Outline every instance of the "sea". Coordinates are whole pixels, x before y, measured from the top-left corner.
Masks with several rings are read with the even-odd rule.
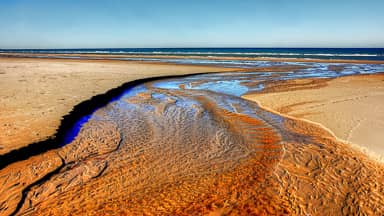
[[[293,58],[316,59],[337,59],[360,60],[384,60],[384,48],[94,48],[90,49],[85,49],[0,49],[0,53],[12,52],[21,53],[48,54],[101,54],[124,55],[151,55],[160,56],[164,55],[171,56],[194,56],[199,57],[199,56],[222,57],[263,57],[267,58],[271,57],[276,58]]]

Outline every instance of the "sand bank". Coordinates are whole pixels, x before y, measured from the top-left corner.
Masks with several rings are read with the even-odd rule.
[[[60,123],[61,118],[70,112],[75,105],[96,95],[101,94],[126,82],[142,78],[207,72],[228,71],[233,69],[209,66],[195,66],[123,61],[102,61],[80,60],[50,59],[20,58],[0,58],[0,136],[0,155],[32,143],[46,139],[54,134]]]
[[[341,77],[325,82],[314,82],[310,79],[303,79],[286,82],[276,83],[271,88],[279,92],[271,92],[259,94],[249,94],[242,97],[258,102],[262,105],[283,114],[319,123],[329,129],[339,138],[346,141],[360,146],[383,157],[384,155],[384,93],[384,74],[378,74],[374,75],[365,75]]]

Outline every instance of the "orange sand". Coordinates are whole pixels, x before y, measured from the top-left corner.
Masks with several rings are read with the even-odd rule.
[[[155,112],[151,114],[135,111],[129,119],[124,117],[125,113],[109,119],[108,114],[113,108],[108,106],[94,114],[99,117],[86,123],[78,137],[71,143],[62,148],[10,165],[0,171],[0,213],[6,215],[16,212],[25,215],[78,215],[82,214],[99,215],[240,215],[352,215],[358,214],[379,215],[384,214],[384,167],[371,160],[365,155],[334,139],[332,135],[315,125],[306,122],[288,119],[284,120],[284,133],[280,132],[271,124],[244,115],[223,110],[215,104],[209,94],[192,96],[202,104],[193,107],[200,111],[191,119],[186,111],[177,107],[175,100],[168,100],[165,104],[152,97],[152,92],[147,92],[130,99],[130,103],[144,103],[155,106]],[[183,95],[183,93],[162,91],[163,94]],[[210,118],[202,117],[208,113]]]

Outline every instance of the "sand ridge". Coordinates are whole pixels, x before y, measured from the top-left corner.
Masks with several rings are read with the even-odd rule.
[[[276,111],[281,114],[311,121],[322,125],[342,141],[358,146],[364,151],[382,161],[384,153],[384,148],[382,140],[382,132],[384,129],[384,102],[384,74],[375,74],[373,75],[346,76],[330,80],[326,79],[315,85],[307,85],[313,81],[310,79],[303,79],[273,84],[266,93],[244,95],[243,97],[247,99],[256,101],[266,108]]]

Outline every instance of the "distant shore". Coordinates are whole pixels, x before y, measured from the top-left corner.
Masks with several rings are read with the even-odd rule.
[[[152,58],[157,59],[196,59],[219,60],[240,60],[261,61],[284,62],[307,62],[330,63],[340,63],[363,64],[384,64],[384,61],[380,60],[364,60],[342,59],[327,59],[305,58],[294,58],[272,57],[233,57],[219,56],[221,57],[213,56],[207,56],[185,55],[137,55],[115,54],[61,54],[39,53],[41,54],[33,53],[0,53],[0,57],[19,58],[27,57],[28,58],[61,58],[85,59],[106,60],[127,60],[131,58],[138,60],[138,61]]]

